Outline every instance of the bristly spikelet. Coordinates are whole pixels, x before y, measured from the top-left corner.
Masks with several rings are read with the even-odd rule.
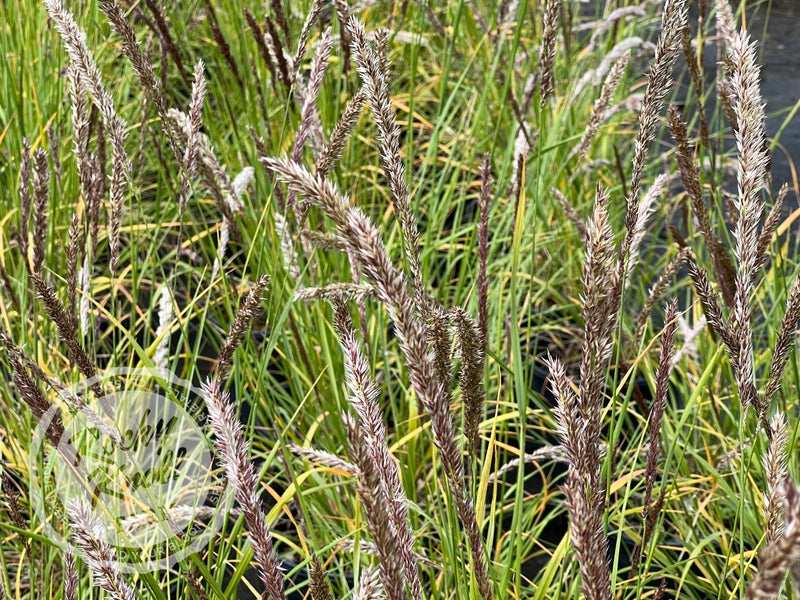
[[[295,294],[295,300],[308,302],[314,300],[341,301],[353,300],[358,302],[371,297],[375,297],[375,291],[373,287],[367,284],[341,283],[337,283],[319,287],[308,287],[299,289]]]
[[[789,567],[800,559],[800,491],[793,483],[785,482],[783,494],[785,499],[786,525],[782,534],[759,553],[758,560],[758,571],[753,579],[745,589],[744,600],[771,600],[775,598],[784,582]]]
[[[222,390],[219,378],[214,378],[203,383],[203,396],[215,438],[214,443],[220,455],[226,471],[229,484],[233,487],[234,498],[241,508],[250,532],[254,558],[259,568],[259,575],[267,594],[274,600],[284,600],[285,596],[283,577],[278,560],[274,552],[271,534],[266,520],[261,499],[258,493],[260,486],[252,462],[249,458],[249,445],[244,436],[241,423],[237,419],[228,393]]]
[[[175,64],[182,80],[188,89],[191,83],[184,65],[181,54],[174,41],[171,34],[171,29],[167,22],[163,12],[156,0],[143,0],[152,17],[152,22],[154,25],[163,49],[165,49]]]
[[[387,70],[377,50],[369,46],[363,24],[354,16],[349,22],[349,29],[353,37],[355,51],[354,56],[378,130],[381,146],[381,164],[388,180],[392,201],[399,218],[403,236],[405,256],[411,275],[411,279],[414,290],[414,299],[420,310],[425,311],[428,301],[423,287],[421,268],[418,254],[419,234],[416,220],[411,210],[408,186],[405,180],[405,167],[400,151],[400,133],[392,107],[389,91]]]
[[[476,323],[466,311],[460,308],[451,309],[450,315],[455,327],[456,337],[456,346],[460,363],[459,381],[464,409],[464,431],[472,454],[476,457],[479,446],[479,425],[485,398],[483,383],[485,364],[485,356],[480,331]]]
[[[19,501],[20,495],[8,472],[4,469],[0,477],[0,489],[9,509],[13,523],[21,530],[28,530],[30,527],[24,515]],[[29,554],[31,550],[30,544],[26,537],[22,537],[22,543],[25,549]]]
[[[730,4],[727,0],[716,0],[716,20],[717,36],[719,40],[723,41],[725,45],[730,46],[737,34],[735,19]]]
[[[40,420],[51,408],[51,404],[41,391],[35,381],[26,371],[21,361],[13,350],[9,340],[4,334],[0,341],[7,349],[9,361],[13,370],[12,381],[17,390],[21,400],[27,404],[36,419]],[[58,414],[56,414],[49,424],[45,434],[47,438],[54,446],[58,447],[64,434],[64,427]]]
[[[379,406],[376,401],[379,391],[369,373],[369,365],[359,349],[347,308],[341,301],[334,301],[334,322],[345,356],[345,367],[348,387],[351,392],[350,402],[359,418],[359,434],[363,436],[365,444],[363,450],[356,449],[357,456],[370,462],[375,472],[367,473],[359,463],[360,473],[366,476],[365,484],[380,487],[370,491],[371,498],[385,505],[394,540],[381,533],[375,537],[376,544],[387,543],[396,544],[397,547],[378,548],[382,557],[387,553],[398,552],[405,580],[414,600],[422,600],[422,590],[416,559],[413,553],[414,542],[408,522],[407,497],[402,487],[398,467],[390,455],[386,431]]]
[[[590,118],[580,142],[572,149],[564,162],[569,164],[576,156],[578,165],[582,162],[589,148],[594,137],[607,114],[611,102],[629,62],[629,55],[624,55],[616,61],[607,76],[602,86],[600,94],[593,106]]]
[[[77,297],[78,279],[78,260],[83,240],[81,235],[80,226],[80,220],[78,215],[74,215],[71,219],[68,236],[68,241],[66,249],[67,265],[67,291],[68,299],[66,309],[67,314],[72,322],[70,328],[77,331],[78,327]]]
[[[171,148],[176,159],[180,158],[175,140],[167,114],[167,106],[164,91],[155,75],[155,72],[151,63],[142,51],[136,39],[135,32],[126,19],[120,7],[115,0],[100,0],[99,5],[100,10],[106,15],[115,31],[122,40],[122,51],[129,59],[146,93],[155,106],[161,121],[162,129],[167,136]]]
[[[616,285],[615,248],[607,213],[608,193],[598,186],[594,214],[587,226],[586,255],[584,268],[582,300],[585,332],[580,370],[581,381],[578,396],[573,393],[560,360],[549,358],[548,363],[552,379],[552,389],[558,400],[557,418],[562,442],[567,451],[570,466],[564,487],[567,509],[570,516],[570,539],[575,549],[583,580],[582,589],[588,600],[611,600],[611,588],[608,557],[608,545],[603,522],[605,492],[601,480],[601,415],[606,367],[613,347],[613,332],[616,325],[616,309],[620,300],[614,295],[621,292],[622,287]]]
[[[765,267],[768,261],[768,256],[767,251],[778,224],[781,218],[781,211],[784,201],[789,189],[788,183],[784,183],[781,187],[778,193],[777,198],[764,221],[758,242],[757,251],[755,272],[758,273]]]
[[[542,38],[538,69],[541,97],[541,105],[545,106],[555,90],[554,68],[559,9],[562,3],[558,0],[546,0],[544,6],[544,17]]]
[[[403,578],[403,567],[400,557],[400,546],[393,530],[382,484],[367,444],[351,419],[346,416],[345,421],[348,433],[350,458],[359,469],[358,484],[358,492],[364,507],[364,514],[378,554],[380,578],[388,600],[406,600]]]
[[[693,213],[696,219],[712,259],[714,276],[720,287],[725,304],[728,308],[732,308],[734,304],[736,271],[730,257],[722,241],[713,231],[711,224],[708,207],[704,201],[699,168],[690,149],[686,124],[682,120],[678,112],[674,107],[670,107],[668,125],[671,135],[677,146],[677,160],[682,182],[690,199]]]
[[[698,51],[695,51],[692,46],[692,34],[691,27],[687,24],[682,31],[681,44],[684,57],[691,77],[692,83],[695,89],[695,101],[698,117],[700,140],[707,149],[709,145],[709,129],[705,113],[704,92],[703,76],[700,67],[703,60],[703,43],[698,44]]]
[[[277,86],[279,79],[277,68],[276,59],[273,52],[267,44],[267,39],[260,26],[259,22],[246,6],[243,11],[247,24],[256,43],[259,53],[269,72],[273,84]]]
[[[309,586],[311,591],[311,596],[313,600],[335,600],[330,588],[330,584],[323,565],[317,555],[313,555],[310,561],[309,569],[310,573],[310,582]]]
[[[772,438],[769,443],[768,450],[762,460],[766,475],[767,490],[764,494],[764,507],[765,537],[767,545],[773,543],[782,535],[784,528],[783,496],[785,483],[788,478],[787,432],[786,421],[781,413],[776,413],[771,422]]]
[[[289,90],[292,86],[295,80],[295,68],[287,62],[287,57],[284,52],[284,43],[279,36],[272,19],[266,14],[264,18],[264,23],[266,31],[264,41],[273,57],[278,68],[278,71],[285,86]]]
[[[346,143],[352,132],[367,100],[367,94],[365,89],[362,85],[350,101],[341,116],[329,138],[328,142],[321,153],[317,158],[316,165],[316,173],[318,177],[325,177],[340,158],[344,150]]]
[[[331,453],[310,448],[302,447],[291,443],[288,447],[291,452],[298,456],[305,458],[310,462],[317,463],[334,470],[340,471],[356,478],[358,474],[356,466],[351,463],[346,461]]]
[[[429,413],[434,441],[439,453],[458,516],[469,540],[473,568],[481,597],[488,600],[493,596],[484,547],[474,507],[465,487],[463,461],[456,441],[450,407],[451,391],[442,385],[436,374],[424,329],[424,321],[408,290],[408,280],[404,273],[392,263],[378,231],[362,211],[352,206],[328,180],[317,178],[302,166],[290,160],[266,158],[264,164],[306,200],[323,209],[334,224],[348,251],[358,262],[365,276],[372,284],[380,301],[384,303],[395,328],[409,372],[411,385],[421,405]]]
[[[768,378],[764,396],[764,404],[767,408],[775,393],[780,389],[783,372],[793,349],[797,324],[800,319],[800,278],[796,278],[793,283],[787,299],[785,311],[780,325],[771,360]]]
[[[165,283],[158,288],[158,326],[156,332],[156,337],[158,341],[153,359],[156,366],[161,369],[167,369],[169,358],[169,346],[170,338],[169,333],[171,324],[173,317],[173,305],[172,296],[168,285]]]
[[[487,273],[489,249],[489,234],[488,230],[491,193],[492,195],[491,184],[490,155],[488,151],[484,156],[481,172],[481,189],[478,203],[479,215],[477,234],[479,265],[477,281],[478,293],[478,329],[481,339],[481,345],[485,357],[488,351],[488,278]]]
[[[20,220],[17,238],[25,268],[29,270],[29,250],[28,227],[31,209],[30,179],[31,167],[31,160],[30,145],[26,137],[23,141],[23,146],[20,170],[20,184],[19,188],[20,202]]]
[[[765,412],[755,389],[752,340],[752,307],[750,302],[756,273],[758,245],[758,225],[764,206],[760,196],[765,184],[768,155],[765,142],[764,108],[761,100],[759,82],[759,70],[756,64],[755,47],[746,32],[740,32],[731,42],[730,53],[734,70],[731,77],[734,99],[734,107],[739,125],[736,137],[738,155],[738,196],[736,203],[738,218],[734,234],[738,264],[734,308],[732,315],[737,338],[738,357],[736,373],[741,403],[745,413],[750,405],[756,406],[762,418]]]
[[[33,240],[33,264],[32,268],[34,273],[39,273],[45,258],[45,248],[47,240],[49,189],[49,171],[47,163],[47,156],[44,150],[38,149],[33,155],[34,171],[33,185],[34,193],[34,202],[33,217],[34,221]]]
[[[234,352],[241,343],[245,332],[255,316],[270,279],[268,275],[262,275],[255,282],[237,312],[226,339],[219,353],[216,369],[217,377],[221,380],[225,380],[230,372]]]
[[[203,105],[206,94],[206,82],[203,74],[204,66],[203,61],[198,61],[194,70],[194,81],[192,85],[191,101],[189,111],[189,128],[187,134],[186,148],[183,156],[184,168],[181,172],[180,182],[179,213],[182,215],[191,192],[191,181],[197,170],[197,139],[200,131]]]
[[[72,526],[72,535],[76,545],[82,551],[82,557],[88,569],[92,572],[96,585],[106,591],[113,600],[136,600],[136,594],[133,588],[122,578],[114,549],[107,543],[105,527],[96,518],[89,507],[82,502],[75,500],[69,502],[67,509]]]
[[[643,307],[637,319],[634,338],[637,342],[642,340],[647,321],[656,303],[664,292],[678,270],[687,260],[692,251],[687,247],[681,249],[677,255],[669,262],[662,273],[656,281],[650,288]]]
[[[318,120],[316,109],[317,100],[321,89],[324,76],[328,66],[328,60],[333,44],[330,27],[322,35],[316,52],[313,58],[304,102],[301,110],[300,121],[291,155],[292,161],[301,162],[306,141],[311,133],[312,127]],[[295,212],[296,221],[299,228],[304,220],[307,209],[307,205],[297,206],[295,195],[290,191],[288,202]]]
[[[559,436],[567,455],[569,468],[566,482],[562,488],[566,498],[566,505],[570,518],[570,540],[575,550],[583,581],[582,590],[588,600],[609,600],[611,596],[608,556],[608,544],[603,525],[603,490],[595,482],[599,480],[596,474],[599,469],[599,452],[595,458],[592,451],[587,451],[587,444],[599,444],[599,438],[587,439],[588,424],[581,408],[582,401],[573,392],[560,359],[549,356],[546,361],[551,378],[551,388],[558,401],[556,412]]]
[[[557,400],[555,411],[558,432],[562,446],[566,452],[569,464],[579,472],[583,472],[583,466],[580,460],[580,449],[582,445],[582,418],[580,414],[579,401],[572,388],[563,365],[559,359],[548,354],[545,361],[550,377],[551,392]]]
[[[594,215],[587,227],[588,236],[584,266],[582,303],[585,335],[583,344],[580,370],[581,380],[579,396],[582,416],[587,426],[584,439],[586,443],[587,463],[594,466],[599,464],[600,414],[602,407],[602,390],[605,379],[605,371],[612,348],[612,336],[617,317],[613,312],[614,304],[620,300],[613,296],[615,287],[615,263],[613,234],[608,219],[607,207],[609,195],[607,191],[598,188]],[[592,475],[593,484],[597,483],[599,472]]]
[[[73,552],[71,548],[67,548],[64,552],[64,587],[63,585],[64,600],[77,600],[78,588],[79,581]]]
[[[290,157],[297,162],[301,162],[305,143],[310,133],[317,100],[321,89],[324,76],[328,66],[328,61],[333,44],[331,29],[327,28],[323,33],[312,61],[306,93],[305,100],[300,113],[300,122]]]
[[[625,276],[625,286],[629,285],[634,267],[638,261],[639,251],[639,247],[644,238],[647,226],[647,222],[653,210],[655,200],[663,194],[664,190],[667,186],[668,178],[665,174],[661,174],[656,177],[648,191],[643,197],[637,210],[637,217],[632,234],[630,237],[630,246],[626,258],[627,264],[624,270]]]
[[[645,492],[642,516],[644,531],[641,547],[646,548],[653,532],[658,513],[657,509],[660,502],[652,503],[652,494],[655,482],[657,463],[660,451],[661,427],[662,420],[665,413],[669,379],[673,366],[672,361],[674,341],[678,325],[678,313],[677,302],[674,298],[669,304],[665,313],[665,323],[662,338],[662,343],[656,375],[656,386],[654,400],[648,424],[649,432],[649,441],[645,474]]]
[[[370,566],[363,570],[353,595],[353,600],[383,600],[384,595],[380,584],[379,573]]]
[[[228,220],[232,237],[238,241],[242,239],[241,233],[236,222],[235,213],[239,211],[238,196],[229,175],[217,158],[211,143],[205,134],[198,132],[195,139],[196,147],[196,164],[198,174],[214,200],[215,205],[223,217]],[[168,116],[174,124],[177,140],[185,147],[188,142],[192,126],[189,116],[175,109],[168,109]]]
[[[656,133],[660,113],[663,107],[664,100],[671,86],[671,74],[678,57],[678,52],[681,33],[687,22],[687,11],[686,0],[666,0],[662,16],[662,30],[657,43],[655,56],[650,66],[646,88],[639,120],[639,126],[634,145],[634,155],[625,222],[626,233],[620,251],[622,258],[617,268],[623,270],[629,266],[627,258],[638,217],[641,181],[647,153]],[[618,285],[622,285],[625,279],[623,273],[619,273]]]
[[[320,14],[322,10],[323,3],[322,0],[314,0],[307,14],[298,39],[296,51],[292,60],[293,69],[292,76],[294,78],[305,55],[311,30]]]
[[[131,168],[130,161],[125,150],[125,141],[127,136],[126,123],[116,113],[111,95],[105,89],[95,62],[87,47],[85,34],[80,30],[71,14],[63,8],[61,0],[44,0],[49,15],[55,24],[71,62],[79,76],[79,80],[93,100],[103,120],[104,130],[109,134],[112,144],[112,169],[110,185],[109,247],[110,251],[109,267],[112,277],[116,274],[119,258],[119,234],[121,223],[121,214],[126,180],[130,180]]]
[[[690,253],[686,260],[688,270],[696,291],[704,309],[705,315],[713,332],[719,335],[732,357],[736,356],[738,348],[734,341],[734,335],[728,322],[723,316],[718,297],[711,285],[705,271],[700,267],[694,254]]]

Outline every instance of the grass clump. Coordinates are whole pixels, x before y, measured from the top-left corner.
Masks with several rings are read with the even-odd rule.
[[[16,17],[0,4],[5,88],[0,172],[7,211],[0,240],[3,406],[0,417],[3,493],[0,595],[19,598],[377,598],[501,598],[774,597],[793,594],[798,550],[795,398],[799,384],[793,342],[800,300],[794,265],[779,242],[785,185],[772,203],[769,151],[754,43],[727,1],[699,2],[693,19],[687,0],[648,1],[586,10],[578,2],[360,5],[339,1],[255,8],[237,0],[212,0],[182,5],[24,1]],[[720,58],[714,84],[700,68],[710,38]]]

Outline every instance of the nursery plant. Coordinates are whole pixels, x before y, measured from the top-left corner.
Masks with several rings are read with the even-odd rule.
[[[380,3],[193,0],[188,2],[25,0],[0,4],[0,199],[4,207],[0,233],[0,450],[2,478],[0,598],[225,598],[550,599],[796,597],[800,569],[800,490],[797,483],[797,400],[800,378],[794,344],[800,301],[788,203],[799,191],[773,179],[760,77],[756,36],[746,26],[765,3],[697,0]]]

